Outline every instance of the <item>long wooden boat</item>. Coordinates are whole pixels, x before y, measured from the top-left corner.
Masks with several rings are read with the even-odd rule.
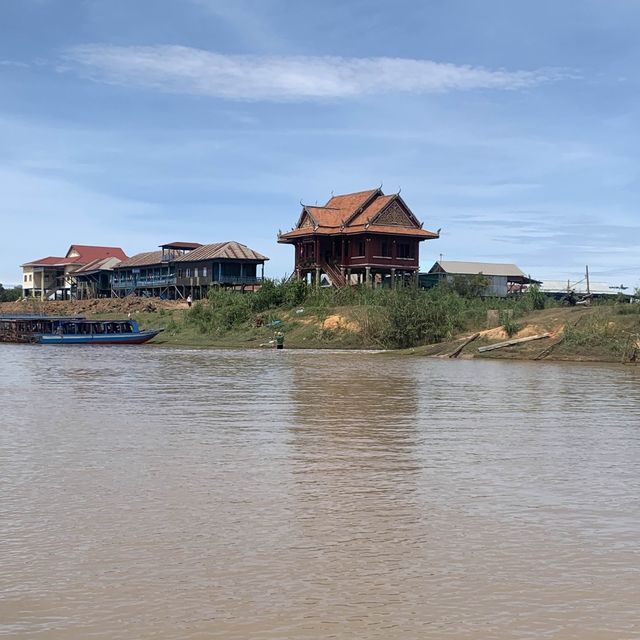
[[[136,321],[131,319],[123,320],[88,320],[83,316],[18,315],[13,316],[0,316],[0,342],[33,343],[52,345],[81,344],[99,345],[110,344],[143,344],[159,334],[163,330],[142,331]]]

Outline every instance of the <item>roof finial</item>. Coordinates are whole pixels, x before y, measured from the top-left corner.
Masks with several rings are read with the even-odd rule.
[[[380,186],[378,188],[379,191],[382,191],[383,183],[381,180]]]
[[[331,198],[335,197],[334,196],[334,190],[331,190]]]
[[[401,187],[399,186],[398,185],[398,190],[396,195],[400,195],[401,191]]]
[[[301,207],[303,207],[304,209],[305,206],[303,202],[302,203],[302,199],[300,199],[300,203]]]

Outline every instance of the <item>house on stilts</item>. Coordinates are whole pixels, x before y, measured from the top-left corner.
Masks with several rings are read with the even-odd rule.
[[[109,292],[108,275],[106,279],[92,278],[96,273],[110,269],[122,260],[126,260],[127,256],[120,247],[112,247],[72,244],[64,256],[50,256],[29,262],[21,265],[23,272],[23,296],[39,298],[43,300],[53,298],[66,300],[77,297],[78,284],[95,285],[96,296],[101,282]]]
[[[303,205],[297,224],[293,230],[278,235],[278,242],[295,246],[295,277],[319,285],[326,280],[334,286],[364,283],[375,285],[393,286],[399,281],[415,280],[419,270],[419,250],[421,241],[439,238],[439,233],[426,230],[398,193],[386,195],[379,189],[334,196],[323,206]]]
[[[185,298],[190,295],[195,299],[206,297],[209,289],[215,286],[238,289],[242,291],[254,289],[261,284],[264,278],[264,264],[269,258],[238,242],[229,241],[210,244],[204,244],[184,242],[174,242],[161,245],[159,251],[141,253],[121,262],[113,271],[112,284],[112,295],[119,297],[130,295],[162,297],[168,299]]]

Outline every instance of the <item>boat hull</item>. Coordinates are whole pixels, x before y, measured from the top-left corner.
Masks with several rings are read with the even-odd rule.
[[[142,344],[150,340],[160,333],[159,331],[141,331],[124,334],[102,334],[80,335],[68,335],[42,334],[36,337],[35,341],[40,344],[49,345],[66,345],[70,344],[99,345],[129,345]]]

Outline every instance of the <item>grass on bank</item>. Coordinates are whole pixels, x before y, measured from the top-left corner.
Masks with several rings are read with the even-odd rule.
[[[531,311],[542,308],[550,302],[534,288],[518,299],[481,299],[467,282],[462,286],[444,284],[426,292],[411,286],[400,287],[395,290],[365,287],[354,287],[339,289],[310,287],[299,281],[281,282],[267,280],[258,292],[243,295],[233,290],[213,289],[206,300],[195,303],[191,309],[181,312],[161,310],[153,320],[146,315],[142,318],[148,327],[163,325],[166,331],[164,338],[176,344],[235,346],[261,345],[272,338],[275,331],[284,331],[287,346],[300,347],[373,348],[395,349],[448,341],[462,331],[485,326],[488,309],[496,309],[507,330],[514,330],[519,318]]]

